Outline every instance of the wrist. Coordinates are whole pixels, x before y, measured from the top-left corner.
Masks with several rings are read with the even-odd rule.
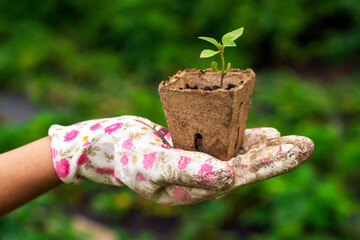
[[[114,169],[114,141],[113,137],[115,132],[122,127],[123,123],[117,118],[108,118],[106,119],[100,119],[85,121],[66,127],[58,125],[52,125],[49,130],[49,135],[51,138],[51,148],[53,161],[55,170],[58,176],[64,183],[71,184],[79,184],[87,179],[97,182],[105,183],[113,185],[119,185],[123,184],[119,180],[115,178]]]

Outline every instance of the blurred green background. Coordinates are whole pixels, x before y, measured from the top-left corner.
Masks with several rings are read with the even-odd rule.
[[[237,42],[238,47],[226,50],[225,55],[233,67],[253,69],[258,75],[247,127],[271,126],[276,128],[284,135],[304,135],[315,141],[315,151],[312,158],[293,172],[244,188],[221,199],[190,206],[171,207],[157,205],[142,199],[125,187],[118,188],[87,182],[78,186],[61,186],[0,219],[0,239],[89,239],[91,232],[75,228],[74,219],[79,214],[107,226],[121,239],[360,239],[360,123],[360,4],[355,0],[291,0],[287,1],[269,0],[260,1],[246,0],[241,1],[139,0],[77,1],[1,0],[0,8],[0,152],[4,152],[45,136],[50,125],[55,123],[68,125],[87,119],[109,117],[127,114],[143,116],[166,126],[166,122],[157,90],[159,82],[186,68],[208,68],[213,59],[199,59],[202,48],[211,48],[210,44],[197,39],[198,35],[219,38],[225,33],[244,25],[244,34]]]

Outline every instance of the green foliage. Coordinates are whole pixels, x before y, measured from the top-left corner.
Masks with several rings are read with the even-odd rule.
[[[212,71],[215,71],[213,72],[218,71],[217,66],[217,62],[213,61],[212,60],[211,67]]]
[[[198,37],[198,38],[206,41],[211,43],[218,48],[222,45],[221,44],[217,42],[218,41],[213,38],[207,37]]]
[[[211,57],[215,55],[221,51],[215,51],[208,49],[206,49],[202,51],[200,55],[200,58],[206,58]]]
[[[200,58],[208,58],[213,56],[219,53],[220,56],[222,61],[222,69],[220,72],[217,68],[217,63],[213,61],[211,64],[211,67],[212,71],[216,71],[223,75],[224,75],[229,72],[229,71],[231,67],[230,61],[227,65],[227,67],[225,71],[225,66],[224,53],[225,47],[234,47],[237,45],[233,42],[242,35],[243,31],[243,27],[240,28],[235,30],[231,32],[225,34],[222,38],[222,43],[218,43],[214,38],[204,37],[198,37],[198,38],[206,41],[211,43],[218,48],[218,51],[215,51],[208,49],[203,50],[200,55]]]
[[[78,231],[76,231],[68,217],[59,208],[54,205],[54,200],[48,195],[44,195],[32,202],[12,213],[0,219],[0,230],[2,239],[22,239],[26,240],[45,239],[64,239],[77,240],[89,238],[89,234]]]
[[[242,27],[240,28],[235,30],[231,32],[225,34],[222,38],[222,42],[224,46],[229,47],[235,47],[236,45],[234,41],[242,35],[243,31],[244,28]]]

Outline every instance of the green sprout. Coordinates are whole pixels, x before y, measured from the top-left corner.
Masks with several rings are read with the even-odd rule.
[[[208,58],[213,56],[219,53],[221,58],[222,64],[221,72],[217,68],[218,64],[214,61],[212,61],[211,66],[212,71],[217,72],[219,72],[223,76],[228,73],[231,67],[231,63],[229,62],[227,63],[227,67],[225,71],[225,66],[224,51],[225,47],[234,47],[237,45],[233,42],[242,35],[243,31],[243,27],[240,28],[225,34],[222,38],[222,43],[216,42],[218,41],[213,38],[207,37],[198,37],[198,38],[206,41],[209,42],[217,47],[218,51],[215,51],[208,49],[203,50],[200,55],[200,58]]]

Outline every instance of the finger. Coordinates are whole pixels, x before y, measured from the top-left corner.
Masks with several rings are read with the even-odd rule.
[[[294,169],[307,160],[302,153],[301,149],[294,145],[285,143],[280,145],[273,146],[269,146],[261,149],[251,151],[241,156],[239,156],[231,160],[230,164],[233,168],[235,172],[235,181],[234,188],[236,189],[240,187],[261,181],[270,178],[283,174],[290,171]]]
[[[312,154],[314,150],[314,144],[312,140],[306,137],[302,136],[290,135],[291,136],[286,136],[274,138],[267,139],[266,141],[252,145],[250,149],[249,150],[255,151],[255,149],[259,149],[264,148],[270,146],[279,146],[285,144],[291,144],[299,148],[301,152],[301,157],[305,158],[305,159],[309,158]]]
[[[233,187],[230,189],[221,191],[217,190],[213,190],[200,188],[188,187],[184,186],[170,185],[172,186],[167,186],[160,192],[155,196],[157,197],[150,200],[159,204],[175,206],[176,205],[181,205],[196,204],[208,200],[215,200],[227,195],[237,190]]]
[[[305,160],[309,158],[313,154],[314,150],[314,142],[310,139],[306,137],[302,136],[290,135],[289,136],[285,136],[268,140],[267,142],[267,146],[277,146],[285,144],[291,144],[299,148],[300,150],[300,157],[304,159]]]
[[[208,172],[209,175],[204,174],[200,175],[204,178],[199,177],[197,172],[195,177],[191,175],[191,171],[185,169],[186,167],[180,171],[169,171],[173,173],[167,175],[162,173],[168,173],[170,172],[165,170],[170,168],[161,165],[163,159],[159,153],[159,157],[153,167],[153,174],[147,177],[144,173],[142,174],[148,178],[138,179],[143,183],[136,185],[130,185],[131,187],[137,194],[150,201],[165,205],[181,205],[198,203],[207,200],[214,200],[219,197],[219,192],[222,193],[231,186],[234,181],[233,171],[228,168],[230,168],[227,163],[222,166],[226,172],[231,177],[231,181],[228,180],[226,176],[218,177],[216,169]],[[210,165],[217,167],[216,164],[209,164],[209,161],[204,161],[206,162],[200,170],[207,170]],[[186,160],[180,163],[181,168],[182,168],[181,164],[186,164]],[[226,178],[227,183],[224,185],[224,178]],[[161,176],[155,173],[161,173]],[[206,164],[208,164],[205,168],[203,167]],[[161,169],[158,168],[160,164]]]
[[[162,152],[160,161],[164,161],[164,167],[158,170],[162,173],[157,181],[162,182],[166,185],[176,185],[196,188],[213,189],[218,190],[218,191],[227,189],[234,183],[234,173],[228,164],[209,155],[204,153],[198,152],[187,151],[176,149],[163,149]]]
[[[164,205],[172,205],[170,206],[179,205],[183,205],[194,204],[199,203],[205,200],[215,200],[216,198],[209,190],[200,188],[195,188],[183,186],[173,185],[165,187],[157,196],[155,200],[154,198],[154,202]]]
[[[166,186],[157,188],[156,190],[152,189],[145,189],[132,188],[132,190],[142,197],[152,202],[164,205],[169,205],[173,206],[178,205],[184,205],[193,204],[201,202],[205,200],[215,200],[217,197],[213,192],[207,189],[197,188],[175,185],[168,185]]]
[[[266,140],[280,137],[280,133],[277,129],[268,127],[259,127],[261,128],[256,128],[246,129],[244,135],[244,137],[242,145],[243,153],[247,152],[252,149],[255,148],[259,147],[259,144],[260,146],[262,142],[268,141]]]

